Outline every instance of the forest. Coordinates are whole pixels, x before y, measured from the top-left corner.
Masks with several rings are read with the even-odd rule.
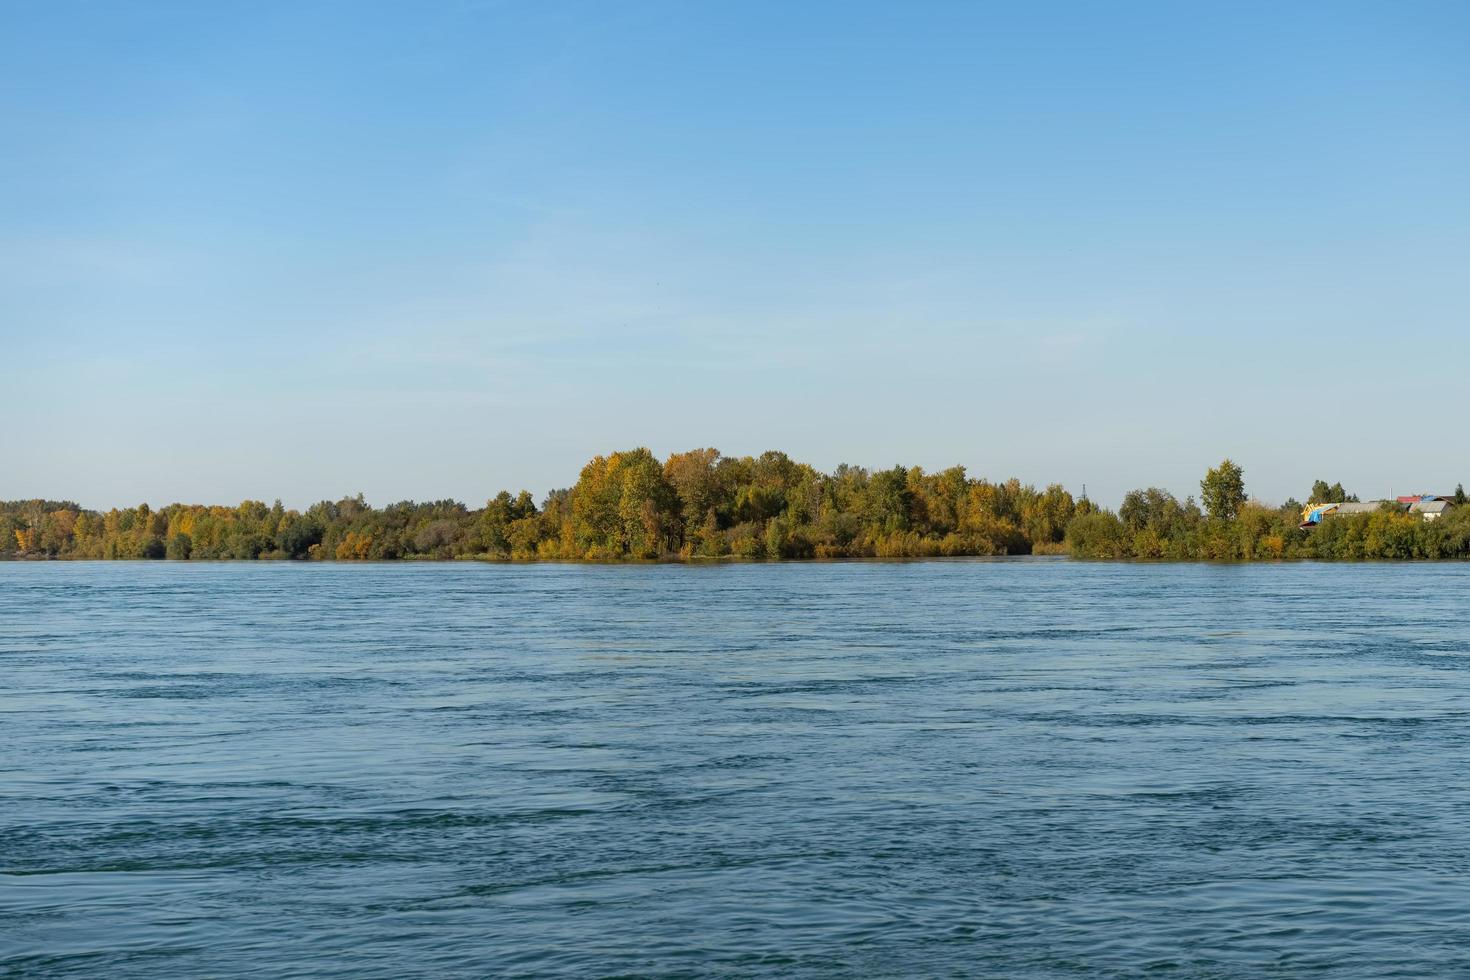
[[[1430,559],[1470,557],[1470,507],[1456,507],[1434,522],[1389,506],[1373,513],[1329,518],[1313,530],[1299,528],[1301,503],[1265,506],[1246,495],[1242,469],[1228,459],[1206,473],[1197,498],[1180,499],[1157,487],[1131,491],[1114,512],[1053,484],[1041,490],[1014,479],[998,482],[971,477],[961,465],[930,474],[919,467],[872,470],[843,464],[828,474],[772,450],[757,457],[725,457],[714,449],[697,449],[660,458],[641,447],[591,459],[572,488],[552,491],[538,504],[529,492],[501,492],[476,509],[454,500],[369,505],[361,495],[314,504],[303,512],[255,500],[227,507],[176,503],[155,509],[147,504],[99,512],[56,500],[0,501],[0,559],[328,560],[653,561],[903,558],[1067,554],[1080,559],[1199,560],[1318,559]],[[1356,500],[1341,487],[1318,480],[1307,497],[1311,502]]]

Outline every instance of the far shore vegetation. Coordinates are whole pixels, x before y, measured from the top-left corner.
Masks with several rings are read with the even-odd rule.
[[[501,492],[479,509],[451,500],[370,506],[361,496],[321,502],[301,511],[250,500],[233,507],[185,504],[92,511],[67,502],[35,500],[0,502],[0,559],[338,560],[423,560],[692,561],[706,559],[790,560],[1071,554],[1084,559],[1223,560],[1324,559],[1328,560],[1470,558],[1470,506],[1453,506],[1431,521],[1396,505],[1323,519],[1317,527],[1302,528],[1302,502],[1266,506],[1247,497],[1242,469],[1228,459],[1205,474],[1197,501],[1154,488],[1131,491],[1115,513],[1054,484],[1045,488],[973,478],[960,466],[933,473],[901,466],[875,471],[844,465],[826,474],[777,452],[735,459],[708,448],[673,454],[664,461],[642,448],[598,457],[587,463],[573,488],[553,491],[538,504],[528,492]],[[1356,501],[1341,485],[1317,481],[1307,503]],[[1465,503],[1464,488],[1457,488],[1452,503]]]

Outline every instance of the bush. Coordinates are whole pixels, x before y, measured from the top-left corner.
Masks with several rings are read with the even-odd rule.
[[[1115,515],[1106,511],[1096,511],[1076,518],[1069,524],[1066,534],[1066,543],[1072,557],[1099,559],[1121,558],[1129,556],[1125,543],[1123,526]]]

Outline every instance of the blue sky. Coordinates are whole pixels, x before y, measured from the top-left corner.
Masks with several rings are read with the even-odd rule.
[[[1470,342],[1470,4],[1447,3],[684,3],[0,2],[0,361],[0,497],[61,496],[90,506],[280,498],[292,506],[363,490],[376,503],[567,486],[591,454],[643,444],[661,453],[711,444],[732,455],[778,448],[819,466],[965,463],[973,474],[1068,484],[1112,505],[1134,485],[1194,493],[1203,470],[1227,454],[1244,465],[1249,489],[1276,503],[1322,476],[1364,494],[1447,489],[1470,475],[1470,432],[1462,422]]]

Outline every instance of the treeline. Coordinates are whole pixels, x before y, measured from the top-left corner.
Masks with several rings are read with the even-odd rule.
[[[675,454],[662,462],[645,448],[593,458],[571,489],[553,491],[538,505],[528,492],[502,492],[477,510],[453,500],[371,507],[360,497],[317,503],[303,512],[252,500],[233,507],[174,504],[155,510],[146,505],[100,513],[70,503],[41,500],[0,503],[0,557],[124,559],[291,559],[688,560],[699,558],[783,559],[1008,555],[1063,551],[1065,532],[1076,515],[1091,509],[1057,484],[1040,491],[1013,479],[1002,483],[970,478],[961,466],[934,473],[903,467],[874,471],[843,465],[828,475],[775,451],[756,457],[726,457],[711,448]]]
[[[71,503],[39,500],[0,502],[0,558],[396,560],[400,559],[581,560],[809,559],[1070,554],[1078,558],[1191,560],[1435,558],[1470,557],[1470,507],[1458,507],[1432,523],[1396,510],[1329,518],[1314,530],[1299,529],[1300,503],[1266,507],[1247,498],[1241,469],[1227,459],[1202,480],[1199,502],[1154,488],[1130,492],[1117,512],[1098,508],[1055,484],[1040,490],[1014,479],[997,483],[970,477],[962,466],[930,474],[917,467],[871,471],[846,465],[824,474],[779,452],[735,458],[704,448],[659,459],[645,448],[593,458],[570,489],[553,491],[538,505],[528,492],[502,492],[477,510],[452,500],[370,507],[361,496],[317,503],[303,512],[252,500],[233,507],[175,504],[155,510],[146,505],[97,513]],[[1317,481],[1310,500],[1351,499],[1342,486]]]
[[[1223,560],[1319,559],[1325,560],[1470,558],[1470,512],[1462,485],[1456,489],[1456,507],[1432,522],[1391,503],[1371,513],[1328,517],[1314,528],[1300,528],[1302,504],[1292,499],[1279,507],[1267,507],[1246,497],[1241,468],[1227,459],[1201,481],[1202,508],[1191,496],[1182,502],[1166,491],[1154,488],[1129,492],[1117,512],[1099,510],[1077,517],[1068,528],[1065,543],[1074,557],[1100,559]],[[1307,497],[1310,503],[1358,501],[1338,483],[1330,486],[1319,479]]]
[[[1099,559],[1232,560],[1311,559],[1338,560],[1470,558],[1470,507],[1457,508],[1434,522],[1392,507],[1368,514],[1332,516],[1310,531],[1299,528],[1300,508],[1294,505],[1272,508],[1248,501],[1233,520],[1213,520],[1189,499],[1182,503],[1163,490],[1134,491],[1117,513],[1101,511],[1077,518],[1069,528],[1066,538],[1069,553],[1075,557]]]

